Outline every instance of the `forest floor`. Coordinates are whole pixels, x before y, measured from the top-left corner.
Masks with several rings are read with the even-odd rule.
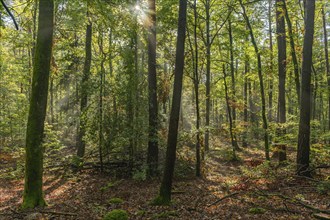
[[[181,148],[178,157],[176,177],[173,186],[173,203],[169,206],[154,206],[150,203],[157,195],[159,188],[160,180],[145,181],[134,179],[123,179],[107,174],[102,174],[97,170],[89,169],[74,173],[68,170],[56,169],[51,171],[45,170],[44,183],[45,196],[48,206],[41,210],[21,211],[19,207],[22,201],[23,179],[17,179],[0,178],[0,219],[87,219],[101,219],[108,212],[114,209],[122,209],[128,211],[130,219],[180,219],[184,220],[221,219],[310,219],[320,218],[330,219],[330,187],[329,180],[325,181],[325,177],[330,175],[328,169],[317,170],[313,179],[303,178],[295,176],[293,166],[278,167],[275,159],[271,165],[262,162],[264,156],[261,150],[245,149],[237,153],[240,159],[236,161],[230,161],[230,148],[224,145],[216,148],[208,153],[204,171],[206,175],[202,178],[195,178],[193,174],[193,164],[190,159],[194,154],[192,150],[187,147]],[[294,159],[293,149],[289,149],[289,161]]]

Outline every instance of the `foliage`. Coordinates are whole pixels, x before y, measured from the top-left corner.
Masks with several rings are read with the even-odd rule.
[[[133,170],[133,173],[132,178],[137,181],[145,181],[147,178],[147,169],[146,165],[144,165],[138,169]]]
[[[112,198],[108,200],[108,203],[111,204],[120,204],[124,202],[124,200],[120,198]]]
[[[274,169],[269,162],[265,161],[259,165],[253,167],[247,166],[241,166],[241,170],[243,175],[249,178],[254,179],[266,178],[269,179],[274,179],[276,175],[275,176],[275,171]]]
[[[123,180],[117,180],[119,181],[112,182],[112,181],[107,183],[106,185],[100,188],[101,191],[105,191],[109,190],[109,189],[114,187],[121,183]]]
[[[317,191],[322,194],[330,194],[330,180],[324,180],[326,181],[321,181],[321,182],[317,184]]]
[[[115,209],[110,212],[109,212],[104,216],[103,220],[128,220],[128,213],[124,210],[119,209]]]

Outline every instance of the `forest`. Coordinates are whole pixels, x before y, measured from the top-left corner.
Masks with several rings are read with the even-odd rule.
[[[88,0],[1,0],[0,13],[0,220],[90,219],[111,220],[146,219],[181,219],[185,220],[222,219],[330,219],[330,70],[328,46],[330,26],[330,2],[325,0]]]

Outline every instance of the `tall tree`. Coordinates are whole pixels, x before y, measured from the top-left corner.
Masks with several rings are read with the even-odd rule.
[[[265,153],[266,160],[270,160],[269,153],[269,141],[268,128],[268,124],[266,114],[266,107],[265,96],[263,80],[262,69],[261,56],[254,34],[249,18],[247,15],[245,7],[242,1],[243,0],[239,0],[241,7],[243,11],[243,15],[245,20],[246,21],[252,43],[257,57],[258,69],[258,76],[259,80],[261,97],[262,105],[262,116],[264,133]]]
[[[197,28],[197,16],[198,18],[197,9],[197,0],[194,0],[194,51],[193,57],[194,63],[193,61],[194,67],[194,78],[193,76],[194,82],[195,99],[196,111],[196,127],[197,131],[196,138],[196,176],[199,177],[201,176],[201,148],[200,127],[200,115],[199,94],[199,83],[198,64],[199,60],[198,53],[198,49]]]
[[[205,0],[206,21],[206,39],[204,43],[205,43],[206,49],[206,62],[207,60],[206,67],[206,80],[205,84],[206,88],[206,103],[205,124],[206,128],[205,135],[205,150],[208,151],[209,149],[209,137],[210,115],[211,103],[210,99],[211,85],[211,49],[212,41],[210,31],[210,19],[211,15],[210,10],[211,4],[211,0]]]
[[[223,64],[224,81],[225,93],[225,98],[227,107],[229,122],[229,128],[231,140],[232,145],[233,149],[233,155],[232,153],[233,159],[233,160],[237,160],[236,154],[237,144],[236,138],[233,133],[233,127],[232,112],[230,108],[229,100],[228,89],[226,79],[226,71],[225,64]]]
[[[321,14],[322,13],[323,32],[324,36],[324,48],[326,67],[326,74],[328,86],[328,128],[330,131],[330,68],[329,61],[328,44],[327,26],[327,25],[325,13],[324,9],[325,5],[324,3],[322,6]]]
[[[156,175],[158,167],[158,116],[157,90],[156,64],[156,5],[155,0],[148,0],[149,12],[148,40],[148,82],[149,104],[149,129],[148,152],[148,156],[147,160],[148,166],[148,176],[152,176]]]
[[[233,38],[232,27],[232,23],[230,17],[228,20],[228,26],[229,42],[230,62],[230,68],[232,87],[232,96],[233,96],[232,100],[235,104],[236,100],[236,86],[235,77],[234,58]],[[232,140],[232,144],[233,146],[236,150],[240,148],[239,147],[237,141],[236,135],[234,131],[236,122],[236,110],[234,104],[231,109],[232,113],[232,114],[229,115],[230,121],[231,132]],[[225,82],[225,87],[226,85],[226,81],[224,78]],[[229,103],[227,99],[227,101],[227,106]],[[229,108],[230,111],[230,106],[228,106]],[[230,98],[228,97],[227,97],[228,99]],[[225,74],[225,69],[224,72]]]
[[[276,31],[277,37],[278,59],[278,70],[279,84],[278,107],[278,113],[279,117],[277,122],[283,125],[279,126],[282,127],[285,122],[286,124],[286,108],[285,93],[286,71],[286,40],[285,23],[285,19],[284,0],[276,0]],[[281,144],[281,149],[279,149],[279,158],[280,162],[286,160],[286,152],[285,145]],[[280,136],[284,134],[285,130],[282,128],[279,129]]]
[[[33,76],[32,83],[32,89],[26,135],[26,151],[25,174],[25,182],[22,208],[33,208],[39,206],[45,206],[45,201],[43,195],[42,188],[43,184],[42,180],[43,170],[43,153],[44,149],[42,144],[47,104],[48,90],[52,49],[54,21],[53,17],[54,11],[54,4],[53,0],[39,0],[38,32],[34,60]]]
[[[176,155],[177,138],[178,134],[178,128],[180,112],[181,105],[182,87],[184,64],[185,41],[186,31],[186,24],[187,4],[187,0],[180,0],[179,7],[178,27],[177,36],[176,54],[175,65],[175,73],[174,86],[170,117],[168,137],[167,140],[167,147],[165,163],[165,167],[163,177],[161,184],[159,197],[158,197],[156,202],[160,204],[166,204],[170,203],[171,199],[171,191],[173,175],[175,163]]]
[[[290,44],[291,55],[294,68],[294,76],[296,88],[298,103],[300,103],[300,85],[299,68],[298,61],[296,53],[296,48],[294,38],[292,25],[288,12],[286,5],[286,2],[287,1],[283,0],[283,9],[285,14],[285,18],[287,25]]]
[[[242,139],[242,147],[248,147],[247,138],[248,133],[247,135],[248,113],[248,79],[249,63],[249,59],[246,45],[245,48],[245,54],[244,67],[243,78],[244,76],[243,94],[243,98],[244,108],[243,112],[244,130]],[[246,36],[247,41],[248,40],[248,36]]]
[[[315,7],[315,0],[306,0],[306,12],[305,29],[303,47],[302,75],[300,111],[299,131],[298,140],[297,163],[297,174],[304,176],[310,176],[310,172],[308,171],[310,159],[310,128],[311,106],[311,79],[312,61],[313,49],[314,29]]]
[[[81,158],[84,156],[85,152],[85,146],[86,144],[84,138],[86,131],[86,119],[85,115],[86,113],[89,90],[89,85],[88,87],[89,82],[91,65],[92,53],[92,23],[90,19],[89,13],[87,10],[87,14],[88,22],[86,28],[85,50],[85,59],[82,79],[81,86],[81,90],[80,111],[80,127],[78,136],[77,151],[77,156]],[[88,2],[87,4],[87,9],[88,7]]]
[[[269,71],[269,85],[268,100],[269,104],[268,115],[268,120],[271,121],[272,121],[273,115],[273,89],[274,85],[273,80],[274,80],[273,73],[274,68],[273,61],[274,56],[273,53],[273,38],[272,19],[272,0],[269,0],[268,7],[268,23],[269,31],[268,29],[269,37],[269,48],[270,52]]]
[[[103,39],[104,35],[102,31],[99,32],[98,44],[101,56],[100,71],[99,95],[99,144],[99,153],[100,169],[102,173],[103,171],[103,154],[104,142],[104,138],[103,131],[104,133],[103,125],[104,121],[103,116],[103,109],[104,103],[103,105],[104,93],[105,73],[105,64],[107,57],[106,53],[104,51]]]

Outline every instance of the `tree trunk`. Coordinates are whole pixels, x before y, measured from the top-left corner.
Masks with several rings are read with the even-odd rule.
[[[310,172],[308,170],[309,165],[310,147],[310,128],[311,106],[311,77],[312,59],[312,55],[314,32],[315,3],[315,0],[308,0],[306,3],[306,18],[304,39],[303,48],[302,74],[302,76],[300,111],[299,131],[298,140],[297,163],[297,174],[304,176],[310,176]]]
[[[101,52],[101,57],[102,57],[100,65],[101,68],[100,73],[99,95],[99,153],[100,169],[102,173],[103,171],[103,155],[104,141],[103,130],[104,132],[103,125],[103,103],[104,91],[105,71],[105,66],[106,56],[104,52],[103,43],[103,32],[102,32],[100,33],[99,34],[99,48]]]
[[[158,163],[158,112],[157,91],[156,62],[156,9],[155,0],[148,0],[149,12],[149,19],[150,23],[148,29],[148,86],[149,108],[149,125],[148,148],[148,155],[147,159],[148,167],[148,175],[149,177],[157,175]]]
[[[167,147],[164,173],[160,189],[160,194],[156,202],[162,204],[166,204],[170,203],[171,199],[171,193],[172,181],[175,163],[176,155],[176,151],[178,131],[178,126],[180,113],[182,90],[182,85],[184,65],[185,38],[186,32],[186,22],[187,0],[180,0],[179,11],[178,25],[177,44],[176,50],[175,73],[174,86],[172,102],[172,106],[170,115],[169,130],[167,142]]]
[[[274,86],[273,81],[274,80],[273,73],[274,69],[273,62],[274,58],[273,51],[273,46],[272,23],[271,12],[272,6],[271,8],[272,2],[272,0],[269,0],[268,12],[268,16],[269,34],[269,44],[270,54],[269,73],[269,90],[268,95],[269,101],[268,120],[271,121],[273,120],[273,90]]]
[[[50,92],[49,90],[50,94],[50,124],[54,125],[55,120],[54,117],[54,77],[50,76]]]
[[[86,144],[84,138],[86,131],[86,119],[85,115],[86,113],[87,105],[89,90],[89,81],[91,64],[92,54],[92,24],[90,20],[89,20],[87,25],[86,28],[86,32],[85,53],[85,60],[84,64],[83,75],[81,85],[81,90],[80,111],[80,127],[78,137],[78,143],[77,156],[81,158],[84,156],[85,152],[85,146]],[[87,11],[88,20],[89,19],[89,15]]]
[[[268,126],[266,114],[266,109],[265,96],[263,80],[262,69],[261,56],[254,35],[253,30],[248,17],[246,13],[245,7],[241,0],[239,0],[241,7],[242,7],[244,19],[245,19],[250,33],[251,40],[255,50],[255,52],[257,56],[258,70],[258,74],[260,87],[262,106],[262,116],[264,133],[265,151],[265,156],[266,160],[270,160],[269,153],[269,145]]]
[[[242,145],[243,147],[247,147],[248,146],[247,139],[248,120],[248,76],[247,78],[248,70],[248,65],[249,61],[247,55],[245,59],[244,70],[244,86],[243,91],[244,109],[244,113],[243,111],[244,119],[244,125],[243,140]]]
[[[298,61],[295,49],[295,44],[293,36],[293,30],[291,21],[289,17],[288,11],[286,7],[286,3],[285,0],[283,0],[283,8],[285,15],[285,19],[287,23],[288,29],[289,38],[290,42],[290,47],[292,60],[294,68],[295,83],[296,87],[296,91],[297,95],[298,103],[300,103],[300,85],[299,68]]]
[[[228,89],[226,81],[226,72],[225,63],[223,66],[224,80],[225,92],[225,96],[227,108],[229,121],[229,128],[231,140],[233,151],[233,160],[237,160],[236,154],[237,144],[237,140],[234,138],[236,138],[233,133],[233,127],[232,112],[230,108],[228,92]]]
[[[286,105],[285,94],[286,72],[286,40],[285,21],[284,0],[276,0],[276,30],[277,36],[278,58],[278,70],[279,84],[278,107],[279,107],[278,112],[279,117],[278,119],[278,123],[282,124],[286,124]],[[280,162],[286,159],[286,151],[282,151],[286,148],[282,148],[279,152],[279,158]],[[279,128],[279,135],[280,137],[284,136],[285,132],[287,132],[283,128]],[[283,127],[283,125],[280,125],[280,127]]]
[[[206,64],[206,80],[205,84],[206,88],[206,103],[205,124],[206,128],[205,135],[205,151],[209,151],[209,137],[210,117],[210,108],[211,104],[210,100],[211,80],[211,74],[210,70],[211,66],[211,55],[210,26],[210,0],[206,0],[205,2],[206,18],[206,59],[207,63]]]
[[[25,209],[28,208],[33,208],[39,206],[45,206],[46,204],[44,200],[42,189],[43,184],[42,180],[43,170],[43,148],[42,143],[47,105],[47,101],[51,59],[54,22],[53,16],[54,10],[54,4],[53,0],[40,0],[39,5],[38,30],[35,54],[33,63],[34,67],[33,71],[32,90],[27,127],[26,140],[26,151],[25,174],[25,181],[22,207]]]
[[[325,4],[323,4],[322,7],[322,17],[323,25],[324,43],[324,47],[326,66],[326,73],[328,88],[328,130],[330,130],[330,67],[329,62],[328,45],[328,41],[327,28],[327,24],[324,10]]]
[[[233,48],[233,44],[232,27],[230,17],[228,20],[228,21],[229,43],[230,41],[230,68],[232,87],[232,97],[233,95],[232,102],[235,103],[236,103],[236,93],[235,76],[234,59]],[[235,129],[236,117],[236,110],[235,106],[231,106],[232,116],[228,116],[230,117],[232,129],[231,128],[232,136],[233,136],[232,141],[233,146],[237,151],[239,148],[235,132],[233,130]],[[230,107],[229,105],[229,109],[230,111]]]
[[[197,29],[197,0],[194,0],[194,53],[194,75],[194,85],[195,95],[196,115],[196,127],[197,131],[196,136],[196,168],[195,173],[196,171],[196,176],[199,177],[201,176],[201,150],[200,129],[200,118],[199,97],[199,84],[198,65],[198,61],[199,63],[198,56],[198,50]]]

